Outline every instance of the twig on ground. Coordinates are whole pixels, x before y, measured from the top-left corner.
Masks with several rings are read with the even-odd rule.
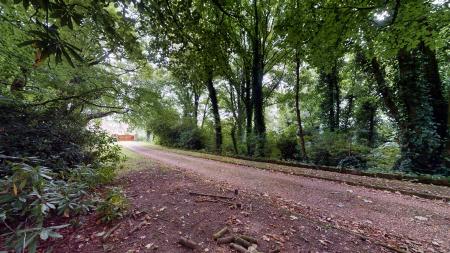
[[[247,249],[246,249],[240,245],[234,243],[230,243],[230,247],[237,251],[241,253],[249,253]]]
[[[216,240],[221,237],[229,231],[228,227],[225,227],[223,228],[214,234],[213,235],[213,239]]]
[[[182,237],[181,237],[178,242],[180,244],[185,247],[192,249],[196,249],[198,246],[199,245],[195,242],[186,238]]]
[[[209,194],[196,192],[189,192],[190,195],[192,195],[204,196],[211,197],[220,198],[229,199],[233,199],[233,197],[226,196],[220,195]]]
[[[121,223],[119,223],[117,224],[108,231],[102,238],[103,242],[104,241],[116,230],[120,227]]]

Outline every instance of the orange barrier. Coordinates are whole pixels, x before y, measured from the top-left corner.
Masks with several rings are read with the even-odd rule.
[[[133,135],[126,134],[124,135],[115,135],[115,137],[116,137],[118,141],[133,141],[135,140],[135,136]]]

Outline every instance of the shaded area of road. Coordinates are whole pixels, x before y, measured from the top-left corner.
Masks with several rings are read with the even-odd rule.
[[[233,187],[276,197],[286,203],[293,203],[300,208],[308,210],[317,218],[335,220],[338,225],[344,226],[359,233],[370,233],[370,236],[392,237],[401,238],[414,244],[444,251],[448,251],[450,247],[450,205],[444,201],[431,200],[349,185],[331,181],[292,175],[222,162],[184,155],[143,146],[134,142],[122,143],[127,148],[160,163],[178,168],[190,173],[194,173],[208,179],[226,183]]]

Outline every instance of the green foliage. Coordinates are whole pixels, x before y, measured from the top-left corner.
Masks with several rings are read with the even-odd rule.
[[[5,191],[0,196],[0,210],[2,222],[6,224],[13,224],[14,230],[8,225],[8,231],[1,231],[7,239],[7,245],[11,248],[21,251],[28,248],[29,252],[35,252],[39,239],[44,240],[48,238],[57,238],[62,237],[55,230],[68,226],[64,225],[51,227],[43,227],[44,221],[52,212],[67,216],[88,211],[93,207],[85,200],[88,195],[86,186],[80,182],[72,183],[68,183],[65,181],[54,179],[55,174],[48,169],[39,165],[33,166],[23,163],[12,163],[9,168],[1,167],[2,174],[8,174],[4,178],[0,180],[0,188]]]
[[[392,169],[396,162],[400,157],[400,148],[398,144],[394,142],[388,142],[383,144],[372,150],[368,156],[368,167],[375,171],[388,172],[392,172]]]
[[[87,213],[95,209],[95,195],[92,190],[102,184],[109,183],[114,179],[118,164],[124,159],[120,156],[120,148],[114,144],[112,138],[94,127],[86,128],[85,122],[75,119],[70,115],[63,115],[59,109],[50,107],[42,109],[27,106],[21,103],[13,103],[7,99],[2,99],[0,118],[4,124],[0,133],[0,145],[2,152],[0,156],[0,188],[2,193],[0,197],[0,217],[5,224],[9,224],[8,231],[0,230],[8,239],[9,247],[17,249],[28,248],[28,252],[34,252],[39,240],[61,237],[54,231],[65,226],[44,227],[44,222],[53,215],[61,215],[66,217]]]
[[[276,146],[279,150],[281,154],[281,159],[288,160],[302,160],[302,158],[300,154],[300,150],[298,141],[298,137],[296,135],[296,126],[292,124],[292,125],[288,126],[283,132],[277,135],[276,140]]]
[[[311,161],[316,164],[334,166],[340,165],[343,167],[348,166],[360,169],[366,169],[366,160],[365,158],[369,151],[368,147],[354,143],[348,136],[347,134],[342,134],[334,132],[325,132],[321,134],[317,134],[312,137],[312,141],[308,150]]]
[[[114,220],[122,218],[126,213],[128,206],[128,202],[126,197],[123,192],[120,188],[114,187],[107,192],[105,197],[98,205],[96,210],[99,217],[102,222],[107,223],[114,221]]]
[[[22,252],[26,249],[29,251],[26,251],[32,253],[36,252],[39,240],[46,240],[50,238],[62,238],[62,235],[55,231],[66,227],[69,225],[58,225],[60,226],[43,227],[39,227],[23,229],[17,228],[17,230],[11,233],[12,235],[8,238],[6,243],[10,248],[15,250],[15,252]]]
[[[191,149],[198,150],[205,148],[205,138],[202,133],[200,129],[189,122],[180,122],[173,125],[165,125],[164,122],[160,122],[160,124],[154,127],[154,132],[158,139],[158,143],[164,145],[174,147]]]
[[[120,148],[115,145],[111,145],[113,139],[93,126],[89,129],[85,128],[85,122],[75,119],[70,115],[66,116],[57,108],[50,108],[42,110],[31,107],[21,104],[12,103],[0,99],[0,106],[1,110],[0,117],[0,121],[5,122],[3,126],[4,131],[0,132],[0,150],[3,150],[3,155],[19,157],[37,157],[43,161],[40,164],[49,168],[55,172],[62,172],[80,164],[90,164],[95,168],[114,165],[120,161]]]

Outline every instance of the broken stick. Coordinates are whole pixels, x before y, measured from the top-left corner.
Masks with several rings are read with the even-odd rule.
[[[230,236],[219,238],[217,241],[218,244],[225,244],[230,243],[234,241],[234,237],[235,236],[231,235]]]
[[[246,250],[248,249],[246,249],[240,245],[233,243],[232,244],[231,242],[230,247],[237,251],[241,253],[250,253]]]
[[[220,230],[213,235],[213,239],[216,240],[221,237],[229,231],[228,229],[229,228],[225,226],[225,227]]]
[[[249,242],[257,244],[257,239],[253,237],[245,235],[240,235],[238,236],[245,240]]]
[[[253,244],[249,242],[250,241],[245,240],[238,236],[235,236],[234,241],[236,243],[245,247],[246,248],[250,247]]]
[[[143,226],[149,223],[145,220],[139,223],[139,224],[129,231],[128,235],[130,235],[141,228]]]
[[[192,195],[204,196],[211,197],[220,198],[229,199],[233,199],[233,197],[231,197],[220,195],[209,194],[196,192],[189,192],[190,195]]]
[[[183,237],[181,237],[178,242],[180,244],[183,246],[184,246],[191,249],[196,249],[198,247],[197,243],[196,243],[193,241]]]
[[[117,224],[108,231],[102,238],[103,242],[104,241],[116,230],[120,227],[121,223],[119,223]]]

